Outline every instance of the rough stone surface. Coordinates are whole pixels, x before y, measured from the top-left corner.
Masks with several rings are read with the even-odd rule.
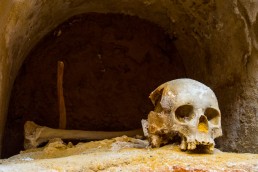
[[[178,172],[227,172],[258,171],[258,154],[247,154],[225,153],[215,150],[214,154],[200,154],[180,151],[179,145],[168,145],[161,148],[154,148],[156,149],[146,148],[145,142],[141,140],[130,138],[124,136],[114,139],[95,142],[81,143],[75,146],[70,144],[66,145],[59,141],[53,141],[45,147],[28,151],[7,159],[0,161],[0,171],[7,172],[13,172],[17,171],[21,172],[30,171],[51,171],[55,172],[60,171],[64,171],[68,172],[73,171],[139,171],[145,172],[160,171],[165,172],[169,171]]]
[[[200,1],[196,0],[182,1],[160,0],[133,0],[129,1],[125,0],[121,1],[113,0],[104,1],[100,0],[91,0],[87,1],[77,0],[57,0],[55,1],[27,0],[0,1],[0,125],[0,143],[2,143],[4,127],[6,120],[9,100],[13,83],[24,60],[32,49],[41,38],[58,25],[67,19],[77,14],[92,12],[106,13],[111,12],[138,16],[151,21],[163,27],[173,38],[177,38],[175,45],[182,58],[187,77],[197,80],[207,85],[213,89],[217,96],[221,111],[223,115],[222,124],[224,135],[218,142],[221,149],[229,151],[244,152],[258,152],[258,127],[257,123],[258,119],[258,93],[257,89],[258,81],[258,77],[257,73],[258,63],[257,22],[258,2],[249,0],[235,0],[231,1],[217,0],[208,0]]]

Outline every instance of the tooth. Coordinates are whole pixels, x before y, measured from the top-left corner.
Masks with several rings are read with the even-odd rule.
[[[181,150],[186,150],[187,148],[187,143],[185,138],[183,137],[182,136],[181,145],[180,146]]]
[[[210,145],[209,149],[212,153],[214,150],[214,145]]]
[[[194,150],[196,148],[196,144],[193,142],[189,142],[188,145],[188,150]]]

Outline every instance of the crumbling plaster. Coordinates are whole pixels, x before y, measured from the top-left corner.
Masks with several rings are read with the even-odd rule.
[[[130,15],[135,15],[153,22],[163,27],[171,36],[176,38],[175,44],[183,60],[188,77],[201,81],[212,88],[217,95],[222,113],[222,124],[224,132],[223,138],[218,141],[218,145],[225,150],[232,150],[242,152],[252,152],[257,151],[258,136],[257,134],[258,128],[257,124],[258,116],[258,92],[257,88],[258,80],[258,76],[257,72],[258,66],[258,46],[257,42],[258,34],[257,14],[258,10],[258,2],[251,0],[235,0],[231,1],[217,0],[191,0],[187,1],[169,0],[109,0],[105,1],[97,0],[57,0],[53,1],[47,0],[36,0],[32,1],[24,0],[4,0],[0,2],[0,123],[0,144],[2,141],[2,137],[8,104],[13,82],[22,63],[33,46],[48,32],[67,19],[77,14],[91,12],[110,13],[122,13]]]

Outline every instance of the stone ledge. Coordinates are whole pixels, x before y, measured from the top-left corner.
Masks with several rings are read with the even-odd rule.
[[[7,159],[0,160],[0,171],[20,171],[18,172],[27,171],[99,171],[151,171],[172,171],[177,172],[181,171],[185,172],[192,171],[196,172],[221,171],[231,172],[254,171],[258,171],[258,154],[241,154],[220,152],[219,150],[215,150],[213,154],[198,154],[186,152],[182,152],[177,145],[169,145],[159,148],[151,149],[146,147],[146,142],[141,140],[130,138],[125,136],[113,139],[77,144],[76,146],[63,144],[61,140],[55,140],[43,148],[36,149],[22,152],[20,154]]]

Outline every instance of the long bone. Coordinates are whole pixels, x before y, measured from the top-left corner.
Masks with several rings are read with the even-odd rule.
[[[27,121],[24,126],[24,136],[25,134],[24,147],[25,149],[29,149],[38,147],[40,144],[49,141],[50,139],[57,138],[75,140],[97,140],[108,139],[125,135],[130,136],[143,135],[143,133],[142,129],[133,130],[127,131],[109,131],[89,131],[77,130],[73,130],[55,129],[43,126],[38,125],[31,121]]]

